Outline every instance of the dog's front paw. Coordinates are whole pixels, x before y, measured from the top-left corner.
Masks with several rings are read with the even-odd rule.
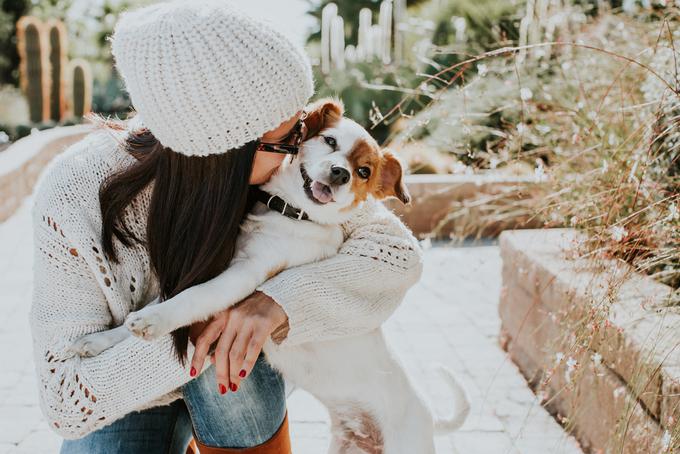
[[[148,309],[152,308],[147,308],[137,312],[130,313],[126,319],[125,324],[129,331],[133,333],[135,336],[140,337],[146,340],[153,340],[166,334],[172,331],[168,326],[167,322],[161,313]]]
[[[81,357],[93,357],[98,355],[105,350],[111,347],[112,345],[107,335],[103,333],[93,333],[82,337],[73,342],[69,348],[70,352]]]

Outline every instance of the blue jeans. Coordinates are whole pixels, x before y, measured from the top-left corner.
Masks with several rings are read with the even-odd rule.
[[[62,454],[184,454],[192,435],[192,426],[199,441],[205,445],[223,448],[244,448],[256,446],[270,439],[279,428],[285,415],[285,394],[283,378],[260,356],[250,375],[242,381],[237,392],[219,395],[213,366],[183,387],[184,399],[175,402],[168,406],[154,408],[129,414],[121,419],[78,440],[64,440],[61,449]]]

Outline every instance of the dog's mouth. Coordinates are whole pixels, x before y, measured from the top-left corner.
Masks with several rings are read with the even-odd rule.
[[[307,173],[304,165],[300,165],[300,172],[303,179],[303,187],[308,198],[314,202],[314,203],[323,205],[333,201],[333,191],[329,186],[316,180],[312,180]]]

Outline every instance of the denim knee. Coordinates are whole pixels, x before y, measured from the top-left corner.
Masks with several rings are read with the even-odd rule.
[[[214,366],[208,369],[197,378],[183,387],[184,400],[191,416],[195,434],[200,442],[209,446],[225,448],[244,448],[256,446],[270,439],[280,426],[286,413],[284,381],[281,375],[268,364],[261,354],[250,375],[242,381],[237,391],[221,395],[217,390]]]

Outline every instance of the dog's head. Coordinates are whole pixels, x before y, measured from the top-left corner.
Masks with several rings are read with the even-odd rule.
[[[410,196],[403,182],[403,172],[401,164],[391,152],[381,148],[365,129],[355,122],[343,116],[344,107],[341,102],[331,99],[322,99],[305,108],[307,115],[304,121],[308,131],[307,136],[296,159],[284,165],[274,179],[286,180],[276,182],[277,187],[282,188],[290,202],[307,212],[311,219],[324,223],[337,223],[346,220],[353,210],[370,197],[380,200],[395,196],[404,203],[409,203]]]

